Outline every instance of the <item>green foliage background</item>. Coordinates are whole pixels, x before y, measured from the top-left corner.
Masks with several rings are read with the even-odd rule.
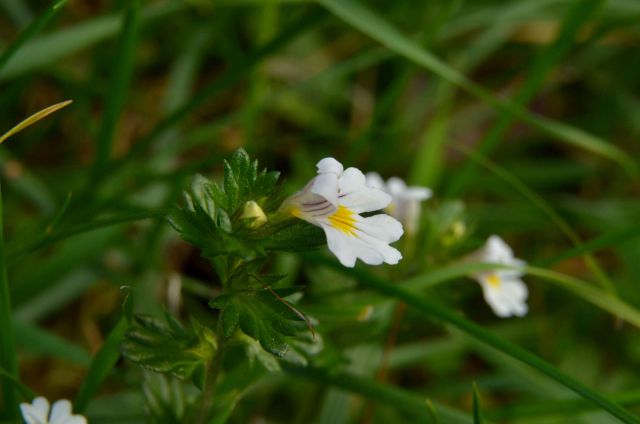
[[[4,260],[0,310],[0,357],[4,402],[35,392],[52,400],[66,396],[95,423],[182,422],[199,385],[146,371],[119,356],[125,333],[139,340],[178,340],[175,368],[158,359],[156,370],[198,374],[194,358],[210,355],[207,328],[214,329],[220,316],[207,304],[222,288],[201,252],[183,241],[165,218],[198,173],[226,188],[234,183],[223,179],[223,161],[241,146],[264,167],[281,173],[280,196],[298,190],[315,174],[315,162],[332,155],[347,165],[431,187],[436,195],[425,204],[420,235],[398,243],[406,259],[397,267],[344,270],[321,251],[313,253],[280,253],[266,265],[277,288],[293,302],[310,317],[319,338],[295,338],[295,359],[280,362],[264,350],[279,351],[245,336],[234,341],[214,405],[221,420],[313,423],[476,422],[596,423],[618,422],[593,402],[631,423],[640,409],[640,290],[640,191],[638,159],[640,152],[640,3],[627,0],[404,1],[338,0],[43,1],[7,0],[0,4],[0,134],[46,106],[71,98],[73,104],[0,144],[4,233],[0,256]],[[493,316],[465,267],[454,262],[493,234],[500,234],[529,265],[530,312],[526,318],[501,320]],[[233,190],[224,207],[234,209],[250,197]],[[248,258],[267,247],[243,244],[237,254]],[[295,233],[308,241],[315,235],[302,225]],[[295,314],[283,325],[305,330]],[[396,320],[399,300],[408,304],[402,320]],[[167,310],[183,322],[163,321]],[[175,303],[175,284],[181,284],[180,302]],[[3,420],[17,413],[4,407]],[[19,367],[19,383],[9,377]],[[230,303],[248,301],[238,294]],[[131,300],[121,312],[127,291]]]

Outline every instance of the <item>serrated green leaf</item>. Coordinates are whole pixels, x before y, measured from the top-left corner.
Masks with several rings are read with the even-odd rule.
[[[215,201],[211,195],[213,183],[201,175],[197,174],[192,182],[191,191],[191,198],[196,201],[202,210],[204,210],[211,219],[216,219],[215,210],[216,212]]]
[[[126,332],[125,338],[120,347],[121,351],[126,358],[139,365],[154,372],[168,373],[183,379],[191,377],[198,368],[213,357],[216,349],[215,337],[211,331],[193,320],[191,329],[184,327],[179,321],[169,314],[165,314],[165,322],[148,315],[134,315],[135,325]]]
[[[224,309],[221,315],[222,324],[224,337],[227,338],[231,337],[237,328],[238,328],[240,315],[235,305],[231,303]]]
[[[209,305],[222,311],[221,317],[224,334],[228,338],[232,336],[238,327],[249,336],[260,342],[264,349],[276,356],[283,357],[289,348],[289,344],[285,338],[297,336],[306,328],[305,320],[273,293],[263,289],[252,291],[240,291],[214,299]]]
[[[259,277],[261,281],[270,286],[280,281],[286,277],[288,275],[284,274],[264,274]]]
[[[256,362],[260,363],[267,371],[274,372],[280,371],[281,369],[279,362],[273,355],[265,350],[258,341],[242,332],[237,332],[234,336],[233,342],[238,343],[243,347],[249,361],[249,364],[252,365]]]
[[[240,190],[240,184],[238,178],[234,169],[228,161],[224,161],[224,191],[227,197],[227,208],[231,211],[235,210],[239,208]]]
[[[224,294],[219,296],[218,296],[213,299],[209,301],[209,307],[213,309],[223,309],[231,300],[231,296],[229,295]]]
[[[183,239],[199,248],[205,258],[212,259],[220,255],[229,254],[248,261],[266,254],[266,240],[277,229],[270,227],[265,231],[248,228],[242,220],[240,211],[249,200],[253,201],[261,207],[261,202],[273,209],[279,200],[275,192],[278,176],[277,172],[258,171],[258,161],[252,161],[244,150],[238,149],[224,165],[224,175],[222,188],[214,182],[200,175],[195,176],[190,190],[184,193],[184,205],[175,207],[168,216],[169,221]]]
[[[156,423],[175,423],[186,422],[190,413],[197,407],[196,398],[189,396],[184,383],[175,378],[161,374],[145,372],[142,386],[142,390],[144,395],[149,421]]]

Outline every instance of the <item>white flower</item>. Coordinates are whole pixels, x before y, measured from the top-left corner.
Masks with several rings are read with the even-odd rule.
[[[359,170],[352,167],[344,170],[342,164],[332,158],[325,158],[317,163],[318,174],[299,192],[284,201],[283,208],[293,215],[323,229],[326,235],[328,247],[345,267],[354,267],[357,258],[370,265],[389,264],[397,264],[402,257],[401,253],[389,244],[398,240],[403,234],[402,225],[396,219],[384,214],[378,214],[362,218],[359,213],[376,211],[385,208],[391,201],[391,196],[378,189],[369,187],[365,183],[365,175]]]
[[[26,403],[21,403],[20,407],[25,424],[87,424],[86,418],[81,415],[72,415],[72,403],[65,399],[59,400],[54,403],[50,412],[50,405],[47,399],[43,397],[38,397],[33,400],[32,404]]]
[[[366,182],[369,187],[381,189],[392,196],[392,201],[384,210],[402,222],[408,234],[414,234],[418,231],[418,226],[421,213],[421,202],[428,199],[432,196],[432,192],[429,188],[418,186],[407,186],[403,180],[397,177],[392,177],[388,179],[386,183],[378,173],[373,172],[366,174]]]
[[[472,275],[480,284],[483,290],[484,298],[497,316],[504,318],[512,316],[522,316],[526,315],[528,308],[526,301],[528,296],[528,290],[526,284],[520,279],[523,274],[522,268],[527,263],[514,257],[512,249],[498,236],[492,235],[482,248],[470,256],[474,261],[486,263],[505,265],[515,267],[515,269],[501,269],[479,272]]]

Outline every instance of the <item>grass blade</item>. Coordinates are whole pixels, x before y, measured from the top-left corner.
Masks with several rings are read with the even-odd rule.
[[[577,256],[581,256],[588,253],[592,253],[611,246],[618,246],[634,239],[640,237],[640,226],[636,225],[632,225],[618,230],[614,230],[583,243],[581,245],[566,251],[555,257],[542,261],[539,265],[547,266],[552,265]]]
[[[91,362],[88,373],[75,399],[74,408],[81,413],[85,410],[91,397],[96,393],[116,363],[120,356],[119,349],[119,345],[123,338],[128,325],[126,317],[122,316],[107,338],[104,343]]]
[[[586,402],[582,399],[566,399],[568,400],[548,401],[544,401],[527,404],[516,405],[497,409],[486,410],[486,415],[491,419],[503,422],[509,422],[518,419],[527,419],[530,421],[534,418],[540,420],[544,417],[556,417],[561,416],[574,418],[578,415],[594,411],[593,405]],[[613,394],[609,397],[622,405],[637,406],[640,402],[640,391],[635,391],[631,392]]]
[[[473,384],[473,420],[474,424],[483,424],[484,422],[483,415],[481,409],[480,398],[478,388],[475,382]]]
[[[0,144],[6,140],[10,137],[30,126],[49,115],[63,108],[72,103],[72,100],[66,100],[68,101],[61,102],[48,107],[32,115],[19,123],[1,136],[0,137]]]
[[[174,125],[182,120],[213,96],[232,86],[247,76],[253,67],[260,63],[266,57],[277,51],[302,32],[311,28],[322,18],[322,14],[312,13],[295,21],[283,30],[271,41],[255,49],[232,65],[212,83],[201,89],[189,102],[174,110],[154,128],[151,132],[135,143],[129,153],[122,161],[114,164],[120,166],[136,157],[147,149],[154,140]]]
[[[534,275],[556,284],[565,289],[577,295],[577,296],[610,313],[616,317],[624,320],[640,329],[640,312],[632,306],[616,297],[595,288],[587,282],[555,271],[530,266],[525,269],[526,274]]]
[[[11,304],[5,259],[4,244],[3,204],[1,190],[0,188],[0,365],[6,372],[9,376],[18,381],[18,361],[13,330],[11,311]],[[18,407],[14,385],[13,381],[6,379],[2,379],[2,389],[5,411],[5,418],[18,418]]]
[[[402,34],[395,28],[355,0],[319,0],[319,3],[343,20],[393,51],[417,64],[484,101],[497,110],[508,114],[527,123],[543,132],[564,142],[607,158],[616,162],[624,168],[630,175],[635,176],[639,171],[638,164],[622,150],[593,135],[571,126],[532,114],[519,105],[512,102],[499,100],[488,90],[470,80],[465,76],[422,48],[416,43]]]
[[[12,246],[8,255],[10,261],[14,261],[25,254],[31,253],[37,250],[50,245],[55,242],[66,239],[72,236],[117,225],[148,219],[158,219],[166,217],[166,210],[157,211],[151,211],[128,214],[99,219],[90,222],[48,233],[43,237],[39,235],[36,239],[26,242],[20,246]]]
[[[68,0],[55,0],[49,8],[28,26],[25,30],[21,32],[17,39],[0,55],[0,71],[21,47],[30,39],[44,28],[59,12]]]
[[[540,196],[514,175],[495,163],[475,152],[470,152],[463,148],[458,148],[456,145],[456,150],[463,152],[514,188],[535,206],[543,212],[566,236],[574,245],[576,248],[580,248],[582,241],[580,237],[566,221]],[[596,260],[591,254],[587,252],[583,256],[584,262],[597,279],[599,284],[609,293],[612,295],[616,294],[615,286],[601,268]]]
[[[13,386],[22,393],[23,397],[29,400],[34,399],[35,395],[28,387],[23,384],[13,375],[3,368],[0,367],[0,378],[3,382],[3,386],[5,382]]]
[[[35,354],[44,355],[61,359],[76,364],[89,366],[91,357],[87,351],[80,347],[63,339],[57,335],[35,325],[23,322],[19,320],[14,320],[13,325],[17,343],[23,348],[29,352]]]
[[[531,101],[544,82],[553,67],[569,50],[573,45],[578,31],[582,28],[584,23],[598,11],[602,5],[603,0],[581,0],[573,3],[563,20],[562,27],[556,40],[533,61],[527,73],[527,77],[514,97],[513,103],[523,107]],[[503,112],[498,120],[477,145],[476,150],[484,156],[489,155],[496,147],[514,120],[514,115]],[[456,175],[449,191],[455,194],[459,194],[462,187],[472,178],[475,166],[474,162],[468,162]]]
[[[386,295],[403,301],[416,310],[426,315],[434,317],[457,328],[472,337],[532,367],[576,393],[585,399],[605,410],[625,423],[640,423],[638,418],[616,403],[609,400],[556,368],[539,357],[497,336],[445,307],[430,301],[421,296],[398,285],[387,281],[361,268],[357,267],[352,269],[343,267],[336,261],[318,256],[304,255],[305,259],[328,266],[355,278],[364,285]]]
[[[21,76],[82,50],[116,35],[120,29],[122,20],[121,13],[93,19],[59,31],[32,40],[16,53],[12,61],[0,70],[0,82],[16,77]],[[149,5],[143,9],[141,19],[145,21],[156,19],[182,10],[188,6],[185,2],[178,2],[171,1]]]
[[[555,284],[571,292],[586,301],[618,318],[623,319],[640,329],[640,312],[636,308],[614,296],[595,288],[591,283],[558,272],[530,266],[525,269],[526,274],[536,276]],[[402,287],[414,293],[457,278],[469,276],[474,273],[502,267],[496,264],[476,263],[457,263],[410,278],[400,283]]]
[[[122,31],[115,61],[118,65],[112,74],[108,89],[105,93],[106,99],[105,109],[100,130],[97,136],[97,149],[93,172],[94,178],[102,173],[110,159],[112,147],[112,141],[120,114],[123,108],[132,78],[135,65],[135,55],[140,25],[139,11],[140,7],[139,1],[133,0],[128,3],[122,25]]]
[[[471,420],[467,415],[438,404],[433,408],[434,402],[398,388],[342,372],[333,372],[311,367],[304,368],[287,365],[284,369],[292,375],[320,382],[325,385],[333,386],[354,392],[370,399],[376,400],[397,408],[401,411],[420,419],[419,422],[435,423],[433,409],[437,410],[438,415],[445,423],[467,423]]]

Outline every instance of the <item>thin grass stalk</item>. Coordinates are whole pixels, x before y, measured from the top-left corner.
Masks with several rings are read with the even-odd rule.
[[[10,292],[8,284],[7,270],[5,262],[4,247],[3,212],[3,208],[2,195],[0,186],[0,366],[13,377],[18,379],[18,362],[12,321],[11,310]],[[18,407],[16,394],[14,384],[7,379],[2,379],[2,389],[5,413],[7,418],[13,419],[18,417]]]

